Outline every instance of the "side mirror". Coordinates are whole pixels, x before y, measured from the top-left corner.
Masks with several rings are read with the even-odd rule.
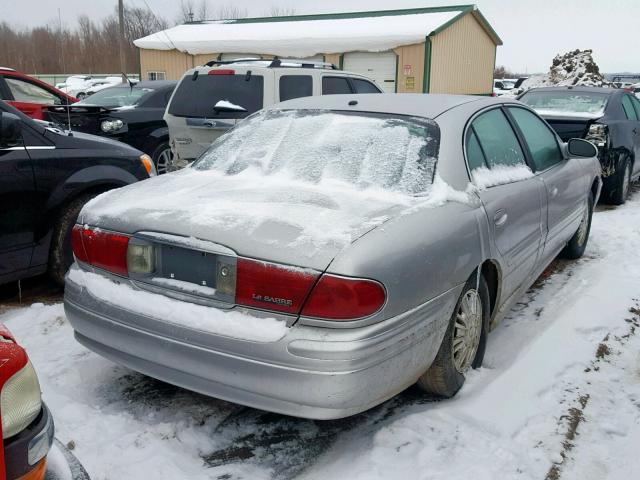
[[[586,140],[578,138],[573,138],[568,141],[567,146],[570,157],[577,157],[586,158],[597,157],[598,153],[597,147],[592,143]]]
[[[21,130],[22,126],[21,119],[17,116],[11,113],[5,112],[0,112],[0,145],[7,146],[15,146],[18,144],[21,137]]]

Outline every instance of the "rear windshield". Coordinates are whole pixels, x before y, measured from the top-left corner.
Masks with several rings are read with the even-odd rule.
[[[153,92],[154,90],[149,88],[133,87],[127,86],[110,87],[99,91],[86,98],[85,100],[78,102],[74,105],[93,105],[105,107],[115,107],[134,106],[139,104],[141,100]]]
[[[428,119],[378,114],[300,110],[268,110],[254,115],[214,142],[193,167],[198,170],[217,170],[233,176],[250,168],[262,175],[276,175],[316,183],[327,180],[339,181],[360,189],[375,187],[412,195],[427,193],[432,183],[439,146],[440,132],[437,123]]]
[[[605,93],[588,92],[554,91],[530,91],[521,97],[520,100],[542,114],[560,115],[565,114],[571,115],[582,114],[588,116],[594,116],[603,114],[608,97]]]
[[[242,118],[263,108],[263,92],[264,78],[260,75],[243,74],[239,75],[215,75],[199,74],[195,78],[191,75],[184,78],[179,85],[169,106],[168,113],[177,117],[224,118]],[[244,108],[248,112],[214,112],[214,106],[220,101],[226,101]]]

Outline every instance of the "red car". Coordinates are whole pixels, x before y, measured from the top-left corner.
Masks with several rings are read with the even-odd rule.
[[[64,105],[77,102],[77,99],[42,81],[6,67],[0,67],[0,99],[5,101],[32,118],[40,120],[48,120],[46,111],[47,107],[54,105]]]
[[[1,423],[0,438],[0,480],[41,480],[45,478],[46,470],[46,457],[51,447],[54,436],[54,425],[51,413],[42,401],[40,388],[37,376],[24,349],[17,344],[14,338],[4,325],[0,323],[0,419]]]

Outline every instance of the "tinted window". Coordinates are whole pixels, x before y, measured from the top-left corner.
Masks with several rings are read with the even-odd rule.
[[[6,83],[15,101],[18,102],[33,103],[49,105],[57,105],[61,104],[61,100],[59,98],[43,88],[29,82],[13,78],[5,77]]]
[[[629,95],[623,95],[622,101],[622,105],[627,119],[634,120],[638,120],[638,117],[633,106],[631,98]]]
[[[531,90],[523,95],[520,100],[540,113],[541,112],[558,115],[567,114],[574,114],[599,115],[603,114],[609,94],[592,92],[573,92],[570,90]]]
[[[94,105],[106,107],[115,107],[132,106],[137,105],[148,98],[152,94],[154,90],[149,88],[133,87],[128,86],[122,86],[110,87],[99,91],[84,100],[77,103],[76,105]]]
[[[489,168],[499,165],[513,166],[520,165],[526,165],[525,158],[522,150],[515,134],[503,112],[499,109],[494,109],[481,115],[474,120],[472,124],[474,130],[477,136],[478,141],[484,153]]]
[[[640,119],[640,101],[634,96],[629,97],[631,98],[633,105],[635,108],[637,117]]]
[[[536,170],[541,171],[546,169],[561,161],[563,157],[558,144],[554,133],[533,113],[522,108],[509,108],[510,113],[512,114],[522,133],[532,155]]]
[[[323,77],[322,82],[322,95],[341,94],[348,94],[352,93],[352,92],[347,79],[343,77]]]
[[[355,89],[356,93],[362,94],[367,93],[380,93],[380,89],[370,82],[365,80],[357,79],[352,78],[351,80]]]
[[[181,81],[169,106],[168,113],[176,116],[189,117],[242,118],[263,108],[264,78],[260,75],[215,75],[199,74],[194,81],[192,75],[187,76]],[[242,107],[248,112],[224,112],[216,113],[213,108],[221,99]]]
[[[479,168],[487,166],[485,160],[484,155],[481,148],[479,143],[477,137],[473,131],[473,128],[469,132],[467,144],[467,160],[470,171]]]
[[[279,78],[279,89],[280,101],[284,101],[301,97],[312,96],[312,77],[308,75],[286,75]]]

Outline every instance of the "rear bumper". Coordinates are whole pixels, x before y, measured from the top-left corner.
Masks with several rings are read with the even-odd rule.
[[[349,329],[332,329],[296,325],[289,328],[286,336],[277,342],[263,343],[253,342],[200,332],[137,314],[122,307],[105,303],[95,298],[82,286],[67,279],[65,291],[65,311],[79,342],[103,356],[149,376],[214,397],[265,410],[296,416],[319,419],[341,418],[366,410],[393,396],[415,382],[431,363],[437,352],[459,292],[456,288],[401,316],[371,326]]]
[[[6,470],[6,476],[7,480],[16,480],[36,470],[40,467],[40,463],[49,451],[53,442],[54,434],[54,424],[52,416],[45,404],[43,403],[42,411],[38,417],[25,430],[5,441],[4,443]],[[32,458],[30,463],[30,452],[32,457],[36,455],[35,459]]]

